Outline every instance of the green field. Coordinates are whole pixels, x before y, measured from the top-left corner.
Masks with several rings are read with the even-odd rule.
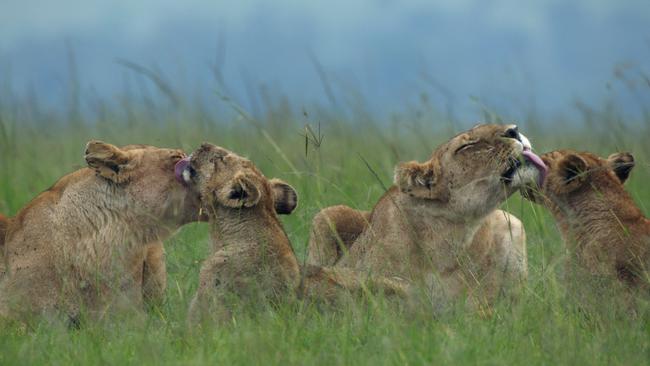
[[[201,261],[207,255],[208,237],[206,224],[190,224],[166,243],[168,266],[167,302],[161,307],[145,312],[136,311],[71,330],[58,323],[35,319],[32,329],[9,325],[0,331],[0,365],[57,364],[423,364],[504,364],[639,365],[650,364],[650,310],[644,306],[636,317],[628,317],[616,300],[597,295],[587,304],[575,300],[564,277],[565,249],[554,222],[545,210],[520,199],[516,194],[503,207],[523,220],[528,234],[529,280],[521,299],[516,304],[498,303],[492,317],[484,318],[458,310],[435,317],[428,311],[410,312],[379,299],[348,303],[338,309],[323,310],[307,304],[286,304],[255,313],[238,313],[230,324],[191,330],[185,324],[186,309],[195,290]],[[92,101],[80,108],[74,97],[64,113],[50,111],[34,101],[3,98],[0,107],[0,212],[11,215],[64,174],[83,166],[83,148],[88,139],[100,139],[116,144],[141,143],[192,150],[205,140],[249,156],[268,177],[280,177],[294,186],[301,197],[297,211],[282,220],[295,249],[303,258],[312,216],[323,207],[338,203],[369,210],[391,182],[394,164],[403,160],[425,160],[436,146],[472,123],[452,123],[424,100],[404,113],[379,121],[356,104],[346,108],[304,107],[310,115],[280,99],[269,103],[252,116],[231,102],[215,101],[215,107],[171,97],[155,103],[145,97],[125,95],[110,101]],[[607,155],[620,149],[633,152],[638,162],[627,187],[646,214],[650,203],[650,143],[650,119],[624,122],[615,109],[583,110],[578,120],[541,123],[534,114],[519,123],[521,131],[530,137],[537,152],[567,147]],[[511,122],[486,109],[481,118],[486,122]],[[224,110],[233,117],[217,119],[212,109]]]

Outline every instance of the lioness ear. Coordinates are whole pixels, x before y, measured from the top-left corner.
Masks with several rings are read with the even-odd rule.
[[[275,210],[277,214],[290,214],[294,211],[298,204],[298,197],[296,192],[294,188],[285,182],[276,178],[272,178],[270,182],[273,193],[274,203]]]
[[[85,159],[89,167],[95,170],[97,174],[116,183],[123,183],[129,179],[129,174],[125,171],[130,161],[128,155],[117,147],[110,144],[95,140],[92,140],[87,143],[85,151]]]
[[[634,157],[631,153],[627,152],[622,152],[610,155],[607,160],[615,173],[621,182],[624,183],[628,179],[631,172],[635,165]]]
[[[569,154],[562,159],[558,164],[560,177],[562,179],[563,189],[567,192],[573,191],[580,186],[585,180],[588,173],[587,168],[588,166],[586,161],[578,155],[574,154]]]
[[[256,177],[246,175],[239,172],[228,184],[216,192],[216,198],[222,205],[233,208],[252,207],[258,203],[261,197],[262,186]]]
[[[415,197],[434,200],[447,200],[447,196],[444,189],[439,181],[440,175],[440,171],[439,167],[435,161],[432,160],[424,163],[420,163],[413,161],[399,164],[395,170],[394,182],[402,193]]]

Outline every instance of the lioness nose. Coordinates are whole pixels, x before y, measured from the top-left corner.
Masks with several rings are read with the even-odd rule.
[[[517,140],[521,142],[521,138],[520,135],[518,131],[518,127],[516,126],[515,126],[507,129],[504,134],[504,137],[512,138]]]

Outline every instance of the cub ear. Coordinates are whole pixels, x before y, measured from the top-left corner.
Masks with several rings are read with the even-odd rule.
[[[216,198],[222,205],[233,208],[252,207],[258,204],[261,197],[262,191],[262,185],[257,177],[246,175],[242,173],[238,173],[230,182],[216,192]]]
[[[420,163],[413,161],[399,164],[395,170],[394,182],[402,193],[415,197],[434,200],[446,201],[448,198],[440,181],[440,168],[435,159],[424,163]]]
[[[615,153],[609,156],[607,160],[612,168],[616,175],[622,183],[625,183],[635,165],[634,157],[631,153],[627,152],[623,152],[619,153]]]
[[[588,170],[588,164],[582,157],[576,154],[569,154],[560,161],[558,165],[558,170],[562,183],[564,192],[569,192],[574,190],[581,186],[587,178]]]
[[[285,182],[276,178],[272,178],[270,182],[273,194],[275,210],[277,214],[283,214],[287,215],[292,213],[298,205],[298,197],[296,192],[294,188]]]
[[[127,170],[130,160],[127,154],[116,146],[100,141],[92,140],[87,143],[85,151],[85,159],[89,167],[95,170],[97,174],[116,183],[122,183],[127,181],[129,177]]]

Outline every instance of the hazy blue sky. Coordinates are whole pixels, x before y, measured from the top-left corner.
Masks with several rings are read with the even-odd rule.
[[[73,48],[83,90],[109,97],[122,90],[125,69],[114,61],[120,58],[159,69],[187,92],[209,94],[215,82],[208,66],[218,61],[218,43],[226,50],[222,65],[230,94],[246,105],[245,84],[267,83],[272,91],[284,93],[297,103],[328,102],[310,56],[315,56],[331,79],[335,97],[342,99],[349,97],[350,86],[359,89],[372,107],[387,111],[416,102],[419,94],[426,90],[438,103],[444,101],[439,88],[430,86],[429,77],[445,87],[462,116],[476,113],[469,96],[478,96],[499,107],[515,109],[534,100],[540,110],[551,113],[568,108],[576,96],[594,105],[602,102],[610,92],[605,86],[612,78],[614,66],[623,62],[632,63],[650,73],[650,0],[562,0],[540,1],[493,0],[403,1],[380,0],[316,1],[178,1],[51,1],[3,0],[0,6],[0,63],[3,77],[9,76],[18,91],[31,87],[49,100],[53,100],[65,90],[66,70],[66,40]],[[635,102],[627,94],[614,90],[632,111]]]

